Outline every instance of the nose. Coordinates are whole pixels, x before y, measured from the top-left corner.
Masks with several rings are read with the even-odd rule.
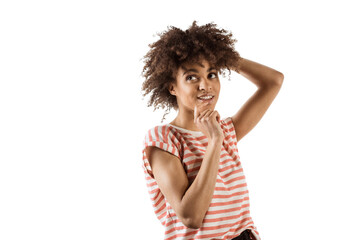
[[[199,83],[199,90],[202,91],[202,90],[207,91],[211,90],[211,88],[212,88],[210,83],[209,82],[206,78],[201,78],[201,79]]]

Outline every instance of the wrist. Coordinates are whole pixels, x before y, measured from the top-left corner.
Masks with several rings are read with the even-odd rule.
[[[241,73],[244,60],[244,58],[240,57],[239,56],[238,62],[237,60],[235,71],[240,74]]]
[[[211,138],[209,138],[208,145],[218,146],[222,146],[223,141],[224,137],[222,136],[215,136]]]

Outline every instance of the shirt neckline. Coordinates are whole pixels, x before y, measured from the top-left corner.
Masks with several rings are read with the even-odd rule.
[[[194,135],[200,135],[198,136],[203,135],[205,135],[200,131],[193,131],[186,129],[173,125],[169,123],[168,125],[172,127],[180,130]]]

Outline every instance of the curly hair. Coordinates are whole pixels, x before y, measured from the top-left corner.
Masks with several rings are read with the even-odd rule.
[[[147,107],[154,106],[154,111],[159,108],[167,108],[162,120],[164,120],[166,114],[168,114],[171,108],[178,109],[176,96],[171,95],[168,89],[170,83],[176,81],[175,77],[178,69],[183,63],[193,63],[197,61],[202,57],[210,63],[223,75],[226,68],[230,74],[230,70],[236,68],[238,62],[241,58],[238,52],[234,50],[234,45],[237,40],[232,38],[232,33],[223,29],[218,29],[214,23],[209,23],[199,27],[194,20],[192,25],[185,31],[173,26],[168,26],[166,31],[157,34],[161,38],[157,41],[148,45],[151,48],[143,58],[145,64],[142,71],[142,76],[146,78],[142,85],[143,97],[150,93],[150,99]]]

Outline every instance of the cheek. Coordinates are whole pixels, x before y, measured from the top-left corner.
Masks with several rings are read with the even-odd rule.
[[[195,89],[195,91],[191,88],[184,88],[180,91],[182,92],[178,92],[177,98],[186,105],[193,105],[194,103],[197,99],[197,93]]]
[[[195,92],[188,92],[188,94],[186,96],[186,101],[190,103],[191,103],[197,100],[197,93]]]
[[[196,89],[191,87],[187,87],[189,88],[184,88],[183,92],[183,96],[184,95],[188,98],[193,98],[195,96],[196,98],[197,94],[196,96],[197,92]]]
[[[195,91],[191,89],[187,92],[187,93],[185,97],[186,105],[190,106],[188,107],[192,107],[196,104],[197,98],[197,91]]]
[[[214,83],[213,88],[215,91],[215,92],[219,93],[221,88],[220,82],[216,82],[218,83]]]

